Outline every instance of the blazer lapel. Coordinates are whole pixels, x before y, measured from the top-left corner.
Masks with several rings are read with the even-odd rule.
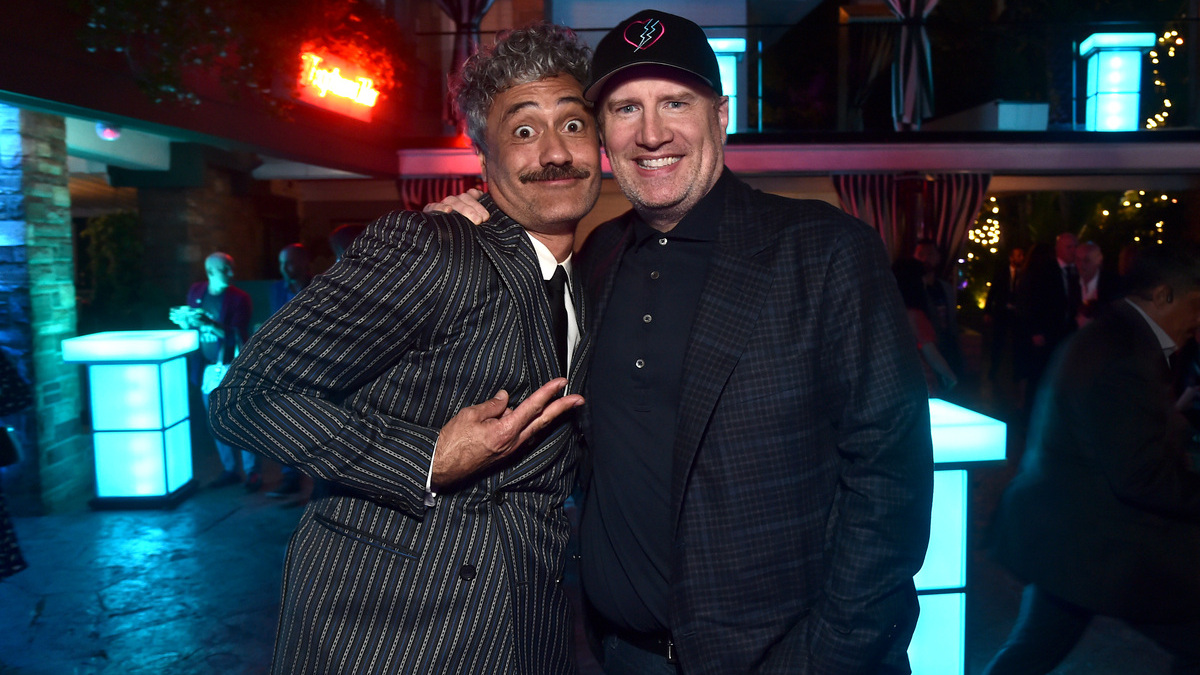
[[[587,308],[591,316],[587,325],[589,334],[594,334],[602,324],[603,319],[621,260],[632,238],[632,211],[625,214],[620,225],[613,234],[607,235],[615,241],[600,241],[596,243],[598,250],[605,251],[605,257],[595,262],[594,269],[587,270],[588,276],[584,284],[585,288],[590,291],[589,297],[595,297],[594,306]],[[596,230],[591,236],[605,236],[605,230]]]
[[[556,369],[550,313],[546,293],[535,253],[522,227],[497,208],[490,197],[485,195],[483,203],[492,213],[491,219],[478,228],[486,244],[483,248],[509,292],[511,302],[515,305],[520,324],[522,342],[530,371],[531,391],[553,378]]]
[[[557,376],[558,366],[553,340],[552,321],[545,288],[536,254],[522,227],[498,209],[487,195],[481,201],[492,214],[488,222],[479,228],[486,244],[483,248],[499,275],[517,309],[523,346],[530,378],[530,392]],[[495,478],[497,485],[505,485],[537,473],[568,446],[560,442],[548,443],[544,439],[536,445],[523,449],[514,463],[500,471]],[[578,353],[585,348],[581,342],[572,370],[578,380],[583,360]],[[577,282],[572,281],[573,300],[583,297]],[[580,312],[583,302],[578,299],[576,311]]]
[[[726,383],[746,346],[769,289],[770,252],[766,250],[772,228],[755,220],[751,221],[738,184],[730,188],[718,234],[717,251],[713,258],[697,309],[685,358],[673,461],[671,496],[673,526],[677,523],[685,487],[705,430]],[[750,228],[746,222],[755,222],[756,227]]]

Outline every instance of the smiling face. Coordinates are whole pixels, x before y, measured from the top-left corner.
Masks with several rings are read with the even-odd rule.
[[[723,150],[728,120],[728,98],[717,95],[706,85],[671,68],[644,66],[614,80],[601,95],[598,106],[605,148],[615,177],[625,195],[648,223],[662,231],[670,230],[707,194],[720,177],[723,167]]]
[[[579,220],[589,212],[598,198],[601,178],[597,132],[594,119],[583,98],[581,84],[571,75],[558,75],[533,82],[516,85],[497,94],[488,113],[486,136],[487,155],[481,158],[484,178],[497,205],[526,229],[537,233],[560,234],[573,232]]]

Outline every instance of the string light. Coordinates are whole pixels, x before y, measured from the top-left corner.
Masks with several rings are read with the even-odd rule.
[[[1165,68],[1167,64],[1161,64],[1164,55],[1161,48],[1165,48],[1165,58],[1174,59],[1178,54],[1176,48],[1184,44],[1183,38],[1179,36],[1178,31],[1172,30],[1163,33],[1158,39],[1160,49],[1151,50],[1148,55],[1153,68],[1153,83],[1160,93],[1164,92],[1167,87],[1164,77],[1160,71],[1160,64]],[[1146,119],[1145,128],[1151,130],[1165,127],[1168,115],[1166,110],[1172,106],[1170,99],[1164,96],[1161,111]]]
[[[985,261],[998,253],[1000,244],[1001,234],[1000,208],[995,196],[988,198],[968,233],[969,246],[977,247],[975,251],[967,251],[965,260],[959,261],[967,265],[966,272],[969,277],[977,277],[988,273],[989,267]],[[986,283],[972,290],[975,304],[981,309],[986,305],[986,289],[989,284]]]
[[[989,197],[989,207],[985,207],[977,219],[974,228],[968,231],[968,237],[970,241],[983,247],[990,248],[992,253],[996,252],[1000,239],[999,207],[995,197]]]

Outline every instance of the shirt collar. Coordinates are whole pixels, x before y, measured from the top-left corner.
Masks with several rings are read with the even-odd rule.
[[[1126,302],[1137,311],[1148,324],[1154,333],[1163,352],[1164,356],[1169,357],[1176,351],[1177,345],[1159,325],[1138,305],[1128,298],[1124,298]]]
[[[572,276],[572,259],[573,253],[569,254],[562,262],[558,262],[547,246],[526,230],[525,233],[534,248],[543,280],[548,280],[552,278],[557,266],[563,266],[569,281]]]
[[[674,228],[664,234],[646,224],[642,218],[635,213],[633,230],[636,244],[640,244],[649,238],[666,236],[672,239],[679,239],[695,241],[716,241],[718,234],[718,226],[724,211],[725,195],[730,183],[728,172],[723,172],[716,184],[684,217]]]

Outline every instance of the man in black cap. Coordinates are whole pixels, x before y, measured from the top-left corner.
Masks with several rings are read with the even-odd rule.
[[[597,46],[586,97],[594,103],[612,173],[635,209],[595,230],[580,253],[587,299],[597,310],[585,433],[591,451],[581,526],[581,581],[602,638],[606,673],[857,673],[908,672],[906,650],[918,613],[912,578],[924,560],[930,518],[932,470],[928,407],[919,363],[881,240],[868,226],[826,203],[779,198],[752,189],[722,166],[729,100],[723,93],[716,58],[702,29],[686,18],[644,10],[620,23]]]
[[[717,61],[702,29],[686,18],[644,10],[617,25],[597,46],[585,98],[593,102],[613,174],[635,209],[593,231],[579,254],[594,346],[583,420],[589,455],[581,477],[585,493],[580,529],[582,582],[607,675],[769,673],[908,673],[907,648],[919,612],[912,577],[921,566],[927,545],[932,491],[932,458],[926,390],[913,340],[881,240],[871,228],[826,203],[779,198],[753,190],[723,166],[729,99],[723,95]],[[430,209],[474,210],[468,202],[452,197]]]

